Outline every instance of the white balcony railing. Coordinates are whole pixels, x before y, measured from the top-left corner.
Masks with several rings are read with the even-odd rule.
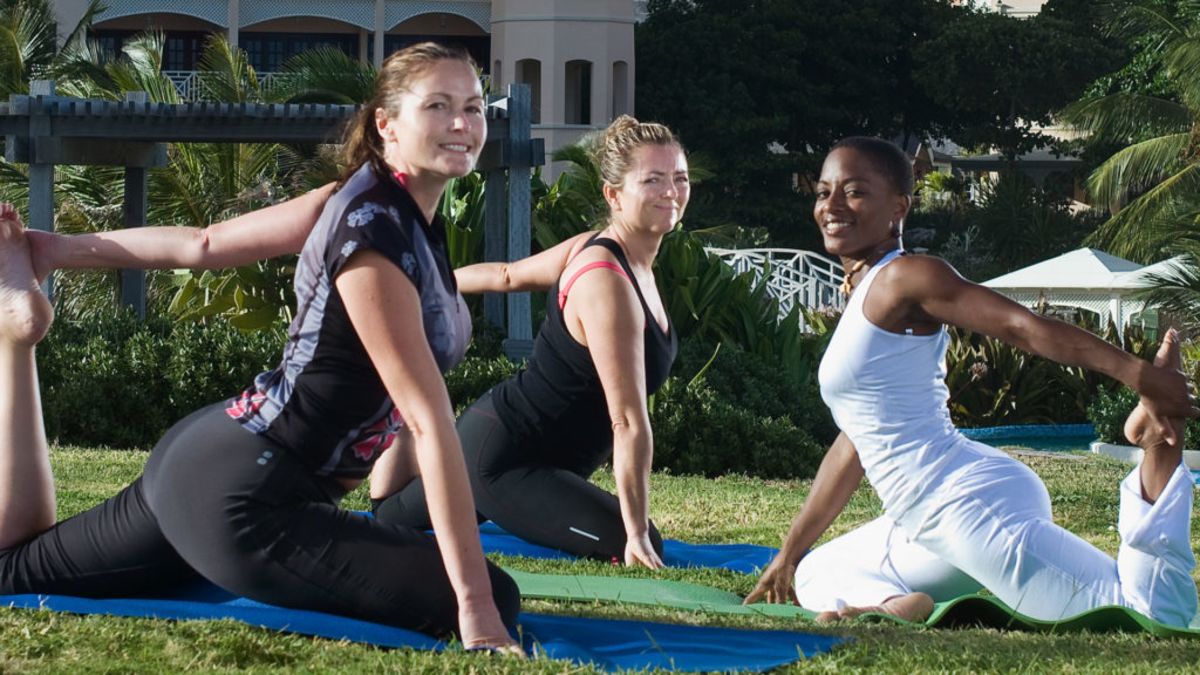
[[[201,80],[204,75],[204,71],[162,71],[165,76],[169,78],[184,101],[196,100],[200,95]],[[275,85],[287,77],[287,73],[265,72],[259,72],[257,77],[260,88],[266,93]]]
[[[839,290],[844,276],[840,263],[825,256],[808,251],[791,249],[732,249],[708,248],[707,251],[721,258],[737,272],[754,274],[757,283],[765,283],[768,293],[779,302],[780,318],[786,317],[797,305],[810,310],[843,310],[844,298]]]

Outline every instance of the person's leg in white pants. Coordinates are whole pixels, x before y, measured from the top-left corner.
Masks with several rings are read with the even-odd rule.
[[[1164,623],[1186,626],[1196,612],[1196,588],[1190,574],[1195,565],[1189,534],[1193,484],[1189,473],[1182,463],[1153,505],[1142,499],[1139,466],[1120,484],[1121,512],[1118,527],[1122,540],[1117,560],[1054,523],[1047,513],[1050,505],[1043,484],[1033,472],[1015,460],[988,458],[972,464],[971,468],[928,501],[913,539],[977,580],[1015,610],[1034,618],[1055,621],[1106,605],[1124,605]]]
[[[912,543],[890,517],[884,515],[816,548],[804,557],[796,568],[795,591],[801,606],[816,612],[834,611],[849,607],[877,606],[890,599],[916,592],[924,592],[937,602],[980,591],[980,584],[918,544]]]

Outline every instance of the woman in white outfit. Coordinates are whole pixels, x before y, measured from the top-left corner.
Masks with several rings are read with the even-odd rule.
[[[828,250],[843,260],[850,298],[819,370],[822,394],[843,433],[822,463],[806,504],[791,526],[785,545],[746,601],[796,602],[828,619],[849,618],[870,609],[920,621],[932,611],[933,602],[985,587],[1014,609],[1038,619],[1055,620],[1107,605],[1124,605],[1164,623],[1187,626],[1197,607],[1190,536],[1192,480],[1181,458],[1183,417],[1196,415],[1186,378],[1179,370],[1177,338],[1169,334],[1154,364],[1137,358],[1076,327],[1033,313],[985,288],[964,280],[945,262],[929,256],[901,255],[900,231],[911,202],[913,176],[907,156],[890,142],[861,137],[842,140],[826,157],[816,192],[814,215]],[[1025,465],[992,448],[965,438],[953,427],[948,410],[944,358],[948,342],[947,324],[995,337],[1040,356],[1104,373],[1135,389],[1143,398],[1126,431],[1146,449],[1145,460],[1120,483],[1120,549],[1116,560],[1052,522],[1050,498],[1038,477]],[[803,555],[842,509],[864,474],[880,497],[885,516]]]

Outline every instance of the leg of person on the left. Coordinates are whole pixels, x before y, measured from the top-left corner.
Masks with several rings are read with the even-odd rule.
[[[12,206],[0,203],[0,593],[56,593],[86,596],[139,595],[169,587],[195,575],[163,538],[143,496],[141,479],[95,508],[56,525],[55,494],[41,409],[34,348],[52,324],[53,312],[34,277],[23,227]]]
[[[216,404],[177,424],[154,452],[146,468],[146,497],[167,539],[202,576],[231,592],[274,605],[328,612],[443,636],[458,633],[457,601],[435,540],[421,531],[380,521],[337,507],[344,490],[335,479],[313,475],[312,469],[269,440],[246,431]],[[488,564],[493,594],[504,623],[512,629],[519,609],[519,591],[511,578],[496,566]]]

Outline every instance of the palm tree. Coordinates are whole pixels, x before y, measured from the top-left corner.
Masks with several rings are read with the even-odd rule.
[[[58,48],[56,23],[52,8],[47,0],[0,0],[0,100],[7,100],[10,94],[28,94],[30,81],[41,79],[54,79],[58,74],[63,55],[78,47],[82,43],[95,15],[104,9],[98,0],[91,0],[79,22],[66,38],[62,50]]]
[[[7,101],[12,94],[28,94],[31,81],[42,79],[57,79],[71,69],[65,65],[70,55],[86,43],[86,32],[96,14],[104,9],[97,0],[93,0],[86,9],[82,18],[66,38],[62,48],[58,48],[55,19],[51,6],[46,0],[0,0],[0,101]],[[0,200],[11,202],[24,209],[28,199],[27,176],[24,167],[0,161]]]
[[[1159,58],[1168,97],[1126,92],[1081,101],[1064,112],[1065,120],[1092,134],[1093,141],[1128,144],[1100,165],[1089,178],[1088,189],[1097,201],[1120,209],[1088,238],[1087,243],[1131,259],[1147,262],[1177,256],[1165,269],[1146,278],[1145,300],[1192,329],[1200,328],[1200,214],[1200,79],[1195,76],[1200,66],[1200,1],[1184,0],[1171,15],[1161,3],[1132,5],[1117,13],[1111,27],[1117,34],[1150,47],[1148,54]]]
[[[1131,5],[1117,14],[1111,25],[1115,33],[1150,45],[1151,54],[1159,57],[1171,97],[1122,92],[1078,102],[1064,112],[1063,119],[1091,135],[1092,141],[1127,145],[1099,166],[1088,179],[1088,188],[1096,202],[1120,209],[1090,237],[1088,243],[1125,257],[1146,262],[1174,254],[1200,250],[1200,140],[1200,79],[1195,76],[1200,66],[1200,18],[1200,1],[1182,1],[1176,16],[1165,13],[1161,3]]]
[[[167,165],[150,171],[148,220],[152,223],[203,226],[283,197],[296,172],[307,159],[302,152],[284,144],[179,143],[169,146]],[[165,305],[179,318],[199,318],[222,315],[241,328],[262,328],[289,319],[291,260],[269,262],[221,272],[170,271],[151,274],[147,290],[152,304]],[[92,44],[79,44],[64,56],[63,69],[79,75],[61,82],[60,93],[78,97],[120,100],[130,91],[146,92],[149,102],[182,103],[175,85],[161,72],[164,41],[162,33],[149,32],[126,42],[118,59],[107,58]],[[60,167],[57,229],[64,232],[91,231],[120,227],[121,170],[98,167]],[[204,99],[232,103],[261,103],[265,97],[257,77],[242,53],[221,36],[208,41],[201,57],[199,91]],[[116,301],[116,274],[89,273],[61,275],[59,308],[72,317],[109,312]]]

